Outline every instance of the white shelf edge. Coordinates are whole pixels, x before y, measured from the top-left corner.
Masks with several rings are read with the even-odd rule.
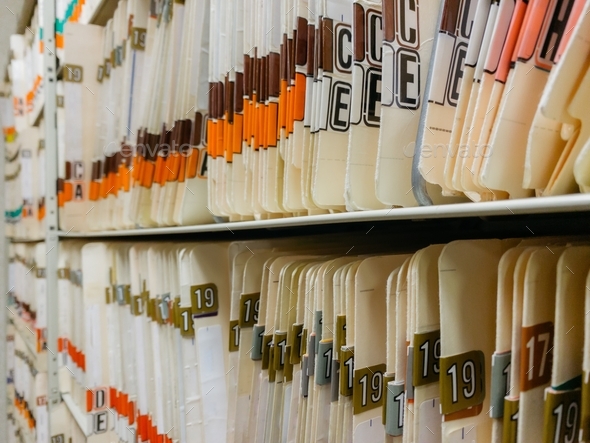
[[[46,239],[44,238],[26,238],[12,237],[8,237],[11,243],[37,243],[42,242]]]
[[[502,216],[590,211],[590,194],[575,194],[562,196],[531,198],[474,203],[460,203],[452,204],[352,212],[284,218],[265,220],[207,224],[203,225],[168,227],[122,230],[87,232],[59,232],[59,236],[63,238],[122,237],[131,236],[177,234],[219,232],[309,226],[316,226],[330,224],[426,219],[492,216]]]
[[[86,414],[82,412],[78,406],[74,401],[69,393],[61,393],[62,400],[63,400],[71,414],[82,431],[84,433],[85,437],[89,437],[90,435],[88,432],[86,418]]]

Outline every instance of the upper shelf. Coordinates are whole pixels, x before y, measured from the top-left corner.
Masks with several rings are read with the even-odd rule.
[[[118,5],[118,0],[100,0],[100,1],[89,20],[88,24],[93,24],[103,26],[105,26],[110,18],[112,18],[116,9]]]
[[[515,215],[561,213],[590,211],[590,194],[577,194],[571,195],[552,197],[520,199],[477,203],[466,203],[443,205],[353,212],[252,221],[186,226],[110,231],[103,231],[83,233],[75,232],[60,232],[59,236],[67,238],[116,237],[179,234],[226,232],[280,228],[303,227],[349,223],[383,222],[392,221],[477,217],[494,216],[504,216],[509,217]]]

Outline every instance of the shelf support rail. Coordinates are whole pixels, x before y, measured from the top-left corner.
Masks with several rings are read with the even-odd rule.
[[[56,0],[44,0],[43,12],[44,22],[43,36],[44,44],[43,60],[44,64],[44,96],[45,145],[46,191],[45,199],[46,213],[45,220],[46,230],[45,235],[46,255],[47,321],[47,351],[49,427],[49,435],[53,436],[52,415],[61,402],[58,373],[58,352],[57,348],[58,334],[58,312],[59,314],[57,285],[58,245],[57,170],[57,129],[56,102],[57,64],[55,31],[56,17]]]

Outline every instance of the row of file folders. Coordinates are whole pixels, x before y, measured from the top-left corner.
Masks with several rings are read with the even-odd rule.
[[[58,190],[62,230],[95,230],[211,223],[213,216],[242,220],[468,201],[482,201],[573,193],[590,189],[590,145],[585,120],[588,115],[590,2],[583,0],[392,1],[346,0],[198,0],[172,1],[122,0],[106,27],[67,22],[63,33],[63,85],[58,92],[59,174]]]
[[[590,440],[589,340],[590,278],[590,246],[577,238],[553,238],[465,240],[426,247],[412,253],[391,253],[396,247],[369,238],[362,244],[343,245],[342,239],[307,238],[227,243],[104,243],[62,242],[59,253],[59,342],[41,345],[59,356],[60,389],[86,417],[83,433],[62,403],[51,417],[52,437],[73,438],[72,442],[227,442],[286,443],[477,442],[564,443]],[[19,254],[31,253],[35,246],[18,246],[10,270],[15,273],[14,308],[21,316],[34,316],[32,327],[42,332],[46,306],[39,294],[21,293],[31,262]],[[34,403],[35,392],[42,396],[43,384],[23,371],[14,371],[15,398]],[[45,278],[39,264],[32,279]],[[18,405],[18,411],[34,416],[35,412]],[[43,245],[37,245],[37,257],[43,257]],[[26,297],[37,297],[36,305]]]

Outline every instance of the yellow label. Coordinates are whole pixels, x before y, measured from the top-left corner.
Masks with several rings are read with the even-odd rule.
[[[336,319],[335,343],[336,359],[341,362],[340,350],[341,352],[342,347],[346,345],[346,315],[338,315]]]
[[[63,70],[63,75],[64,81],[71,82],[81,83],[83,80],[83,67],[78,65],[66,64]]]
[[[254,326],[258,321],[258,316],[260,304],[260,293],[253,293],[249,294],[242,294],[240,298],[240,312],[239,316],[240,328],[250,328]]]
[[[586,441],[590,440],[590,375],[586,371],[583,374],[582,390],[581,401],[581,422],[580,426],[581,432],[581,441]]]
[[[292,327],[292,332],[290,335],[290,345],[292,349],[291,356],[291,364],[298,364],[301,362],[302,350],[303,326],[303,324],[294,324]]]
[[[502,443],[517,443],[518,416],[519,408],[519,399],[511,399],[505,398],[504,405],[503,432]]]
[[[58,269],[58,279],[64,279],[69,280],[70,278],[70,269],[68,268],[62,268]]]
[[[240,336],[240,331],[239,320],[230,320],[229,325],[230,330],[229,331],[229,352],[235,352],[239,350]]]
[[[181,331],[181,335],[185,337],[194,337],[194,330],[191,307],[180,307],[179,305],[177,312],[178,323]]]
[[[111,304],[113,301],[111,287],[106,287],[105,290],[105,303],[107,304]]]
[[[283,371],[284,381],[287,382],[291,382],[293,379],[293,365],[291,362],[291,354],[292,350],[291,346],[286,346],[285,351],[285,361]]]
[[[132,314],[136,316],[144,314],[143,313],[143,299],[141,295],[136,295],[132,297],[131,310]]]
[[[440,382],[441,404],[441,412],[446,415],[455,413],[482,404],[485,399],[485,357],[482,351],[472,351],[440,359],[440,367],[441,373]]]
[[[195,285],[190,287],[191,294],[192,310],[193,315],[197,317],[213,315],[217,315],[219,307],[218,293],[216,285],[212,283],[201,285]]]
[[[97,81],[101,84],[103,80],[105,75],[105,69],[104,65],[99,65],[97,69]]]
[[[543,443],[568,442],[572,442],[577,441],[580,427],[580,417],[581,389],[576,389],[564,391],[556,391],[550,388],[546,390],[545,403],[544,420]]]
[[[131,30],[129,38],[130,38],[130,45],[133,50],[145,50],[146,42],[147,30],[144,28],[133,27]]]
[[[274,383],[276,379],[276,375],[277,371],[276,372],[275,365],[276,367],[274,360],[275,360],[275,356],[274,347],[272,346],[271,345],[270,352],[268,352],[269,358],[269,365],[268,369],[269,377],[269,381],[270,383]]]
[[[172,307],[172,316],[174,327],[180,329],[180,316],[179,312],[180,308],[180,297],[175,297]]]
[[[353,401],[353,414],[356,415],[382,406],[384,393],[384,375],[386,368],[386,364],[381,364],[354,370]]]
[[[340,395],[345,396],[349,396],[353,395],[354,377],[354,347],[344,347],[341,348],[340,377]]]
[[[286,356],[285,351],[287,344],[287,332],[276,332],[274,336],[274,370],[284,370],[285,360]]]
[[[262,351],[262,370],[269,369],[271,348],[272,344],[273,335],[271,334],[267,334],[263,336]]]
[[[440,368],[439,364],[440,352],[440,329],[426,333],[414,334],[413,384],[415,387],[427,385],[439,381]]]

